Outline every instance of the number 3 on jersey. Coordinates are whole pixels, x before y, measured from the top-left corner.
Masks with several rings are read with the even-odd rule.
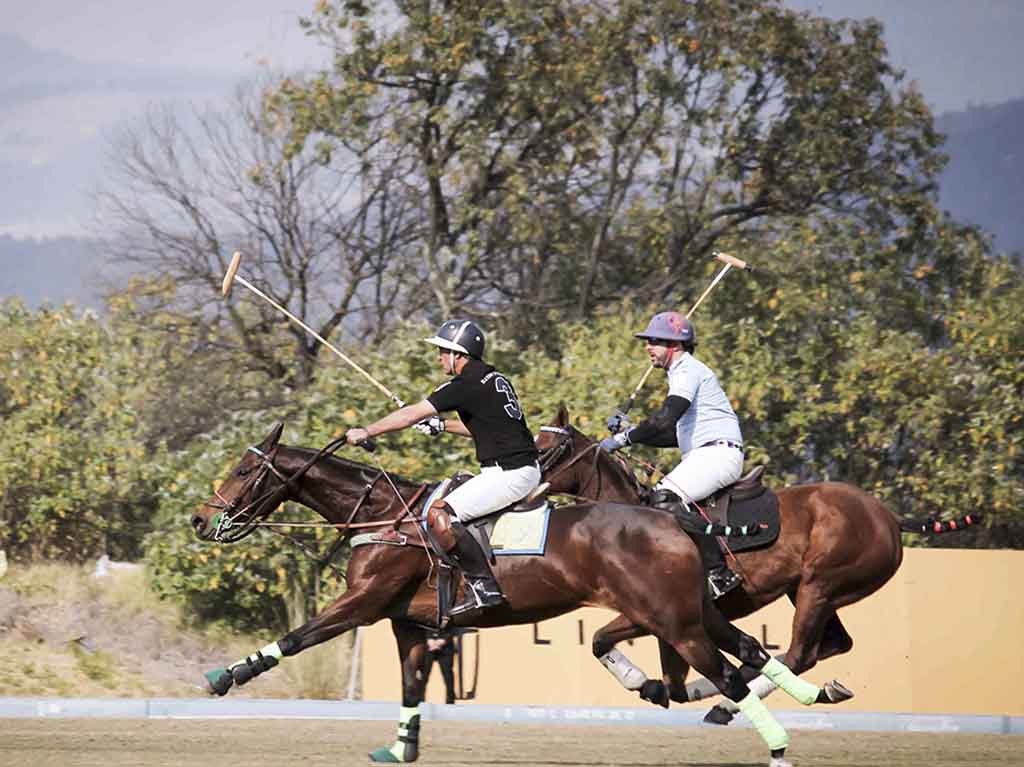
[[[515,420],[522,420],[522,412],[514,390],[511,385],[504,377],[499,376],[494,379],[496,390],[506,396],[508,403],[503,407],[509,417]]]

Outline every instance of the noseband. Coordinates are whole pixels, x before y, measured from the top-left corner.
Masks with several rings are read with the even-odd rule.
[[[224,543],[236,542],[249,535],[255,530],[260,520],[267,516],[275,505],[269,499],[281,493],[295,477],[286,478],[273,464],[275,449],[269,454],[254,446],[249,446],[246,450],[260,457],[260,464],[252,478],[248,479],[234,499],[229,501],[222,496],[218,490],[214,490],[217,501],[208,501],[204,504],[220,511],[215,515],[216,526],[212,539]],[[241,508],[237,508],[240,500],[251,494],[256,496],[266,477],[271,473],[279,479],[282,484],[265,492]]]

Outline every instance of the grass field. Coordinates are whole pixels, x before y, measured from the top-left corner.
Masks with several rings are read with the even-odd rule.
[[[395,724],[380,722],[287,720],[107,720],[85,719],[37,720],[0,719],[0,763],[8,767],[55,765],[62,767],[178,767],[235,762],[250,767],[276,767],[287,764],[327,767],[368,764],[367,752],[394,741]],[[641,767],[753,767],[767,764],[767,752],[753,731],[707,727],[588,727],[490,724],[445,721],[424,723],[419,764],[470,765],[474,767],[622,765]],[[1024,736],[793,731],[788,757],[796,767],[1016,767],[1024,763]]]

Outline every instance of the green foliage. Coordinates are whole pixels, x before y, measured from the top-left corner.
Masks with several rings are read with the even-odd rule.
[[[151,350],[139,327],[115,323],[109,327],[90,314],[77,315],[72,307],[29,312],[16,301],[8,301],[0,308],[0,408],[6,425],[0,437],[0,517],[4,522],[4,545],[17,554],[82,558],[108,549],[113,556],[136,556],[146,516],[155,508],[154,495],[165,479],[160,471],[162,446],[142,444],[140,412],[149,395],[146,372]]]
[[[889,63],[877,22],[836,22],[791,12],[776,2],[691,3],[626,1],[603,13],[590,3],[488,2],[436,5],[321,2],[307,26],[314,37],[336,48],[333,70],[307,80],[285,80],[267,96],[263,114],[275,149],[257,167],[230,168],[260,188],[276,190],[296,160],[326,164],[359,184],[363,196],[317,239],[317,254],[343,252],[333,270],[275,245],[246,262],[246,273],[303,316],[326,315],[321,331],[341,346],[346,332],[375,342],[347,352],[407,403],[419,400],[444,378],[422,339],[422,316],[472,314],[488,329],[489,359],[512,376],[534,432],[566,402],[577,425],[596,437],[647,368],[642,346],[631,337],[656,309],[689,307],[721,266],[704,255],[718,247],[754,263],[754,275],[728,275],[697,313],[698,355],[716,369],[740,416],[752,463],[768,462],[775,483],[835,479],[863,486],[906,514],[992,512],[977,545],[1024,545],[1019,527],[1024,488],[1021,417],[1024,288],[1020,266],[994,257],[984,236],[943,216],[934,203],[934,180],[943,162],[928,109]],[[187,522],[244,452],[281,420],[286,443],[317,447],[388,412],[392,405],[368,381],[248,294],[215,311],[224,245],[202,228],[211,213],[196,210],[199,233],[177,232],[178,270],[115,297],[109,319],[6,302],[0,313],[0,519],[4,545],[18,557],[146,556],[157,591],[199,617],[249,628],[294,625],[342,592],[342,578],[283,538],[262,530],[234,547],[200,544]],[[474,466],[472,442],[450,435],[431,440],[411,431],[385,437],[377,455],[347,448],[350,457],[420,481]],[[294,527],[287,531],[320,553],[334,541],[325,527]],[[662,373],[653,375],[632,412],[640,416],[663,397]],[[271,521],[314,522],[312,513],[290,504]],[[172,274],[194,274],[184,304]],[[638,451],[668,469],[674,454]],[[180,189],[205,186],[182,175]]]
[[[445,313],[461,306],[480,314],[506,305],[523,310],[506,319],[524,339],[541,336],[550,317],[583,317],[627,292],[646,302],[671,295],[673,277],[726,240],[743,249],[763,244],[800,222],[839,217],[855,220],[890,242],[902,226],[920,240],[934,220],[929,194],[943,161],[929,111],[917,92],[901,88],[902,74],[890,65],[878,22],[833,21],[791,11],[778,2],[689,3],[629,0],[607,8],[584,2],[545,4],[521,0],[448,5],[319,3],[307,25],[311,35],[334,53],[332,70],[305,81],[285,80],[267,102],[293,130],[295,152],[309,140],[333,146],[339,167],[357,158],[369,176],[386,180],[388,192],[416,211],[404,219],[420,255],[410,263]],[[891,260],[912,252],[902,248]]]

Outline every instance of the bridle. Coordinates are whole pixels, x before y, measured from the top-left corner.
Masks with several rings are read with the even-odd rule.
[[[559,441],[554,445],[541,451],[539,461],[540,467],[546,481],[550,481],[564,472],[593,451],[590,479],[579,488],[576,498],[583,498],[585,487],[596,480],[598,485],[593,497],[599,497],[601,490],[602,476],[597,465],[601,455],[599,443],[595,442],[582,450],[561,466],[557,467],[550,475],[546,473],[558,464],[572,448],[574,441],[574,434],[571,428],[552,426],[541,426],[540,431],[561,435]],[[612,454],[612,458],[620,463],[626,476],[633,484],[638,494],[642,496],[645,489],[639,482],[620,454]],[[639,462],[642,466],[649,467],[649,463]]]
[[[590,452],[594,452],[591,474],[592,479],[596,476],[600,484],[600,474],[597,470],[597,462],[600,456],[598,443],[593,443],[582,450],[550,474],[545,474],[565,457],[566,453],[571,452],[574,442],[573,431],[568,428],[553,426],[542,426],[539,431],[558,434],[562,436],[555,445],[542,451],[539,457],[539,464],[546,481],[550,481],[564,472],[581,460]]]
[[[261,459],[253,477],[247,480],[231,502],[214,489],[217,501],[208,501],[203,504],[219,510],[213,519],[215,526],[212,540],[224,543],[233,543],[245,538],[261,526],[304,527],[309,523],[283,523],[275,525],[263,521],[289,492],[294,485],[320,459],[333,453],[346,442],[345,437],[340,437],[322,448],[290,477],[285,476],[274,464],[277,445],[268,453],[255,446],[246,449]],[[419,486],[410,500],[406,501],[385,470],[378,466],[378,472],[364,486],[358,499],[342,524],[328,522],[315,523],[311,526],[336,528],[340,538],[333,548],[337,549],[352,529],[377,528],[390,526],[396,531],[403,523],[416,521],[413,509],[429,486],[425,484]],[[381,479],[385,477],[402,506],[402,511],[397,518],[360,523],[353,522]],[[241,508],[237,508],[241,499],[258,492],[268,474],[273,474],[282,484],[268,490]],[[296,540],[296,544],[303,548],[302,544]]]
[[[217,501],[207,501],[203,504],[219,510],[214,516],[215,528],[212,539],[218,542],[227,543],[239,541],[254,532],[260,521],[270,514],[275,505],[271,500],[278,496],[282,497],[298,475],[287,478],[273,464],[277,449],[276,445],[268,454],[254,446],[248,446],[247,451],[258,456],[260,461],[252,477],[247,479],[240,490],[230,502],[224,498],[217,489],[213,491]],[[281,485],[271,489],[261,495],[256,495],[267,476],[271,473],[281,481]],[[256,496],[254,500],[238,509],[240,500],[251,495]],[[309,466],[300,472],[305,473]]]

